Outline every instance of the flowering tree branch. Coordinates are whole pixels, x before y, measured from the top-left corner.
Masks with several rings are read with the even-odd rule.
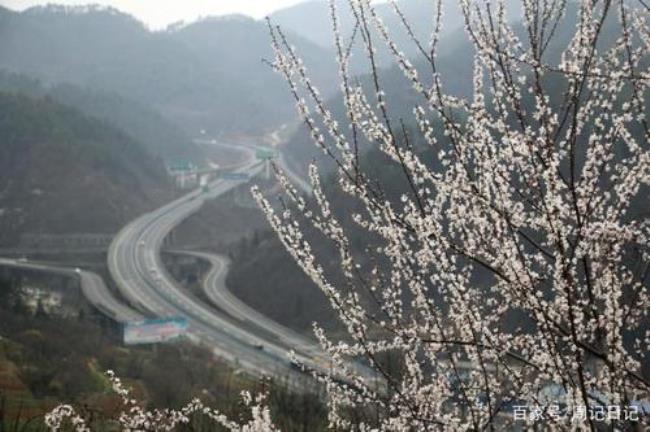
[[[309,77],[305,65],[280,29],[269,24],[275,56],[273,65],[284,77],[315,143],[336,164],[340,189],[362,209],[349,215],[338,215],[322,186],[318,167],[309,166],[314,199],[303,198],[280,171],[278,175],[289,201],[278,210],[255,187],[252,191],[289,253],[328,297],[350,339],[333,343],[317,325],[316,335],[335,363],[338,375],[326,378],[331,426],[342,428],[418,429],[494,429],[515,420],[511,404],[540,408],[539,415],[516,419],[560,430],[599,427],[592,415],[574,415],[601,406],[630,407],[650,394],[650,381],[643,368],[648,363],[648,240],[650,225],[631,212],[646,199],[650,177],[649,131],[646,116],[650,75],[650,28],[647,7],[623,0],[521,2],[522,22],[507,21],[505,2],[460,1],[466,32],[474,53],[473,93],[469,99],[446,93],[437,58],[443,14],[442,2],[437,0],[429,48],[424,47],[395,1],[389,1],[422,58],[420,68],[407,59],[369,0],[347,1],[369,66],[369,87],[354,83],[349,71],[350,45],[341,36],[336,1],[329,2],[347,125],[339,124]],[[394,119],[376,59],[379,44],[384,45],[420,100],[412,109],[412,122],[428,148],[415,148],[403,120]],[[399,202],[388,199],[363,163],[359,148],[376,148],[393,161],[404,174],[405,188]],[[315,231],[335,245],[343,283],[320,263],[308,233]],[[383,386],[345,365],[348,358],[363,358],[382,380]],[[372,422],[353,425],[345,414],[349,407],[379,413]],[[386,370],[381,359],[388,355],[400,358],[400,371]],[[349,236],[357,231],[366,232],[366,247],[355,247]],[[554,390],[563,415],[552,412],[547,396]],[[557,33],[570,25],[574,33],[564,43]],[[606,420],[617,427],[635,422],[621,417]],[[558,39],[565,49],[556,53]]]
[[[175,430],[181,426],[190,424],[193,415],[203,416],[211,420],[215,426],[219,426],[228,431],[237,432],[262,432],[275,431],[268,408],[264,404],[264,396],[254,398],[247,392],[242,393],[242,399],[246,407],[250,409],[251,419],[247,422],[232,421],[218,411],[206,406],[200,400],[195,399],[179,410],[168,409],[147,411],[143,409],[124,386],[121,381],[113,372],[109,370],[108,374],[113,390],[121,399],[123,410],[117,418],[108,420],[116,423],[121,431],[170,431]],[[90,432],[91,428],[85,419],[80,415],[70,405],[61,405],[46,415],[45,422],[50,431],[60,431],[66,424],[70,425],[75,432]]]

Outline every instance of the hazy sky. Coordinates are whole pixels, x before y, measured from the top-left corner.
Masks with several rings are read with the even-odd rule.
[[[0,5],[16,10],[22,10],[32,6],[50,3],[73,5],[81,5],[91,3],[109,5],[135,16],[153,28],[161,28],[171,23],[183,20],[190,21],[202,16],[241,13],[255,17],[260,18],[275,10],[301,2],[303,0],[0,0]]]

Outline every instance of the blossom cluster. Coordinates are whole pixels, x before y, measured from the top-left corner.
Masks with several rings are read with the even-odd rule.
[[[301,196],[278,168],[278,177],[288,197],[278,209],[255,187],[252,192],[292,258],[325,294],[347,332],[345,341],[332,341],[318,325],[314,326],[320,343],[331,355],[338,375],[326,378],[330,425],[334,428],[368,430],[480,430],[514,422],[511,405],[542,406],[548,388],[561,388],[556,401],[572,412],[579,407],[618,406],[650,398],[650,380],[647,369],[650,341],[648,280],[650,225],[637,208],[647,209],[650,174],[649,130],[646,116],[650,82],[650,11],[643,3],[623,0],[521,1],[521,22],[509,21],[505,1],[459,1],[474,57],[471,97],[446,93],[437,55],[444,15],[443,1],[435,0],[434,31],[428,45],[417,39],[398,2],[388,1],[422,57],[417,64],[405,56],[370,0],[348,0],[345,5],[357,24],[350,40],[344,40],[340,27],[339,2],[329,1],[346,121],[336,118],[310,78],[306,67],[281,30],[270,26],[275,56],[274,67],[284,78],[315,144],[335,163],[341,193],[358,204],[350,215],[338,212],[321,184],[318,166],[308,168],[314,198]],[[413,91],[412,119],[420,140],[393,114],[376,56],[379,44],[385,46]],[[402,170],[405,188],[399,201],[391,200],[363,164],[362,151],[375,147]],[[577,426],[570,418],[554,417],[544,410],[536,420],[552,430],[595,429],[594,419],[586,415]],[[350,75],[351,47],[360,45],[368,60],[369,85],[358,84]],[[328,268],[307,234],[316,231],[333,244],[339,266],[337,275]],[[369,380],[366,374],[346,366],[349,358],[363,359],[381,380]],[[372,420],[351,423],[348,408],[375,413]],[[361,231],[368,241],[360,248],[350,236]],[[399,371],[387,369],[385,358],[398,358]],[[614,426],[634,422],[627,418],[607,420]],[[426,149],[413,146],[415,141],[426,142]]]
[[[247,392],[242,392],[242,402],[250,409],[251,419],[247,422],[231,421],[222,413],[203,404],[199,399],[195,399],[179,410],[168,409],[160,410],[146,410],[141,407],[136,399],[131,396],[130,392],[112,371],[108,371],[107,374],[114,392],[120,397],[123,409],[117,418],[106,420],[116,423],[121,431],[129,432],[144,431],[175,431],[179,426],[191,424],[192,416],[200,415],[207,418],[217,425],[228,431],[237,432],[267,432],[276,430],[272,423],[269,410],[264,404],[264,395],[253,397]],[[70,425],[75,432],[88,432],[92,430],[86,419],[76,412],[74,408],[68,405],[60,405],[45,416],[45,425],[53,432],[61,430],[64,425]]]

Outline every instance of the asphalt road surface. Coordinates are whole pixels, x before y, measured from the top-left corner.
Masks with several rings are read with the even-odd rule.
[[[165,239],[169,233],[191,215],[199,211],[205,201],[214,199],[238,186],[247,183],[247,179],[235,180],[218,179],[209,184],[205,190],[194,191],[150,213],[145,214],[129,224],[116,236],[109,249],[108,266],[112,276],[121,292],[131,305],[146,314],[161,318],[184,317],[189,321],[189,338],[209,348],[220,357],[256,376],[269,376],[286,381],[293,388],[311,390],[315,388],[315,383],[296,364],[302,364],[321,373],[328,373],[331,366],[327,356],[316,345],[265,317],[240,302],[224,289],[210,292],[219,303],[217,308],[204,303],[190,293],[168,273],[163,264],[160,255]],[[236,147],[246,152],[247,160],[236,172],[251,178],[263,171],[266,163],[255,160],[257,146]],[[374,379],[368,369],[355,362],[350,365],[361,370],[368,379]],[[216,269],[212,274],[210,283],[217,283],[225,274]],[[220,145],[211,140],[211,144]]]
[[[230,265],[230,261],[226,256],[196,251],[177,251],[181,254],[198,258],[210,263],[210,269],[202,281],[202,290],[213,305],[228,314],[232,319],[258,327],[258,331],[265,332],[269,334],[284,345],[314,359],[325,361],[326,355],[315,342],[280,324],[242,302],[229,290],[225,282]]]
[[[112,276],[121,292],[131,305],[146,314],[164,318],[183,317],[189,321],[189,337],[211,349],[219,356],[254,375],[287,379],[293,383],[305,381],[305,374],[297,370],[288,355],[290,348],[276,343],[235,322],[225,313],[212,308],[193,296],[167,272],[159,255],[165,239],[171,230],[200,209],[205,201],[213,199],[248,181],[245,180],[217,180],[208,185],[207,191],[194,191],[150,213],[143,215],[125,227],[115,238],[109,249],[108,266]],[[249,150],[247,163],[237,171],[252,177],[264,170],[264,164],[252,159],[255,153]],[[308,357],[298,356],[298,361],[308,363],[313,361]],[[303,388],[312,384],[299,384]]]
[[[90,303],[105,315],[110,317],[116,321],[122,323],[127,323],[141,320],[145,317],[135,310],[125,305],[116,299],[98,274],[88,271],[76,268],[66,267],[48,263],[31,262],[33,261],[0,258],[0,266],[22,269],[22,270],[39,271],[61,275],[73,278],[79,278],[81,288],[84,295]]]

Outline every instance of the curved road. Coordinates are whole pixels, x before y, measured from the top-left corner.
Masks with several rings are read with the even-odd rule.
[[[114,239],[109,249],[108,264],[110,272],[122,294],[133,306],[146,313],[159,317],[184,317],[189,321],[189,337],[207,346],[219,356],[245,369],[254,375],[287,378],[290,385],[303,389],[313,389],[314,384],[290,360],[289,352],[293,352],[298,362],[322,373],[328,372],[330,367],[329,359],[318,347],[274,322],[271,326],[269,319],[222,293],[217,297],[229,299],[216,310],[193,296],[166,271],[160,255],[164,240],[171,231],[191,215],[198,211],[206,200],[213,199],[246,182],[264,169],[264,163],[254,160],[257,148],[243,147],[249,159],[236,173],[244,175],[241,180],[231,180],[219,179],[209,184],[206,191],[194,191],[150,213],[143,215],[125,227]],[[226,312],[228,309],[235,314],[235,319]],[[246,314],[246,324],[239,320]],[[354,367],[363,368],[355,363]]]
[[[230,260],[226,257],[221,255],[195,251],[177,251],[177,253],[202,259],[210,263],[211,268],[202,280],[202,288],[208,299],[217,307],[221,309],[233,318],[240,321],[251,323],[271,334],[286,345],[309,355],[313,358],[325,357],[325,355],[318,345],[305,337],[280,324],[247,305],[236,297],[227,287],[225,282],[230,265]]]
[[[228,316],[213,309],[192,296],[176,281],[166,271],[160,257],[160,251],[164,240],[171,230],[202,207],[205,200],[214,199],[248,180],[217,180],[208,185],[208,192],[194,191],[150,213],[143,215],[125,227],[116,237],[109,248],[108,265],[111,274],[124,297],[136,308],[159,317],[186,317],[189,323],[189,336],[212,349],[217,355],[238,365],[257,376],[294,377],[302,376],[292,366],[287,355],[290,348],[273,343],[232,321]],[[254,176],[263,170],[263,163],[248,162],[238,173]],[[310,358],[300,358],[300,361],[310,362]]]
[[[127,323],[137,321],[144,319],[143,315],[118,301],[112,294],[100,276],[93,272],[50,264],[39,263],[30,261],[0,258],[0,266],[58,274],[69,277],[78,277],[79,279],[82,292],[89,302],[101,312],[106,315],[121,323]]]
[[[298,189],[311,196],[312,190],[312,186],[293,170],[287,162],[284,154],[280,152],[277,158],[277,162],[286,176]],[[251,144],[234,144],[219,142],[215,140],[201,139],[195,139],[194,142],[198,144],[209,145],[215,145],[241,151],[246,153],[249,159],[256,157],[256,152],[259,151],[269,150],[269,147],[267,147]]]

